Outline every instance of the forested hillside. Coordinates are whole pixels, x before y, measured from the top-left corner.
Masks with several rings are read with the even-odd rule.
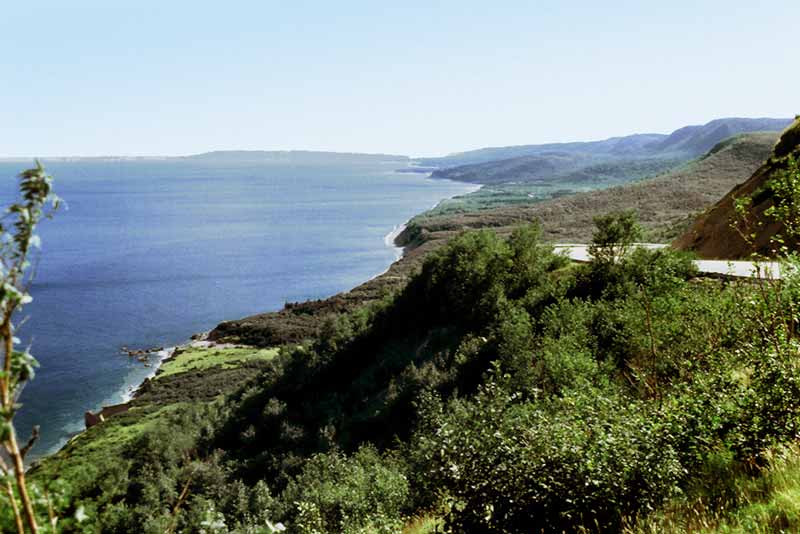
[[[65,531],[142,532],[184,531],[269,532],[277,520],[295,532],[425,532],[437,525],[453,532],[636,531],[655,525],[664,532],[686,508],[686,521],[712,525],[739,521],[732,511],[745,504],[740,487],[762,480],[763,469],[780,469],[780,459],[800,430],[800,395],[792,310],[800,297],[796,282],[728,283],[697,278],[689,258],[671,251],[630,250],[619,263],[606,254],[613,217],[600,222],[593,263],[575,267],[542,244],[537,226],[520,227],[505,241],[489,230],[466,232],[426,259],[421,271],[400,291],[348,313],[329,315],[316,336],[273,353],[244,348],[178,355],[125,415],[95,427],[30,473],[53,497],[59,514],[71,519],[61,522]],[[224,368],[241,369],[235,391],[214,382]],[[626,235],[611,237],[614,246],[638,237],[634,226]],[[765,479],[759,498],[770,499],[770,485]]]
[[[672,154],[687,159],[698,157],[726,138],[743,133],[763,131],[781,131],[792,123],[792,119],[774,119],[724,118],[714,120],[702,125],[685,126],[669,134],[636,134],[597,141],[556,143],[486,148],[457,153],[437,158],[420,158],[421,163],[443,168],[553,153],[570,154],[599,157],[657,157]]]

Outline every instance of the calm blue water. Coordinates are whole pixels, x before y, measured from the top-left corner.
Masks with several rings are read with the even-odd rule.
[[[47,169],[55,176],[57,193],[68,203],[68,209],[40,226],[43,248],[32,293],[35,301],[24,310],[29,319],[19,334],[42,364],[35,380],[28,384],[21,399],[24,404],[15,421],[22,440],[26,439],[32,425],[41,424],[42,436],[34,452],[40,455],[61,446],[71,433],[82,430],[84,411],[119,401],[152,370],[119,353],[121,346],[141,348],[182,343],[192,334],[212,328],[220,321],[280,308],[285,302],[321,298],[352,287],[384,271],[397,256],[383,240],[395,227],[444,198],[474,190],[474,186],[391,172],[397,165],[348,166],[222,165],[176,160],[157,161],[112,161],[46,162]],[[6,206],[15,190],[15,175],[27,165],[0,161],[0,201]]]

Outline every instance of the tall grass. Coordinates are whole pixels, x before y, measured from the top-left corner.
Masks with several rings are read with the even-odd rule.
[[[744,473],[742,469],[727,468],[728,479],[721,478],[718,482],[728,486],[727,496],[721,499],[705,495],[674,503],[663,510],[639,520],[629,521],[623,532],[627,534],[668,534],[691,533],[704,534],[709,533],[745,534],[790,533],[800,532],[800,443],[773,449],[766,454],[767,465],[756,472],[755,476]],[[717,475],[725,476],[724,470]]]

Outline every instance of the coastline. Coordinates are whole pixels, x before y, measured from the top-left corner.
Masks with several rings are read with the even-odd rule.
[[[384,244],[389,248],[393,249],[395,256],[394,262],[401,260],[404,255],[404,247],[397,245],[397,240],[399,236],[406,228],[411,219],[403,223],[395,226],[393,230],[384,237]],[[381,272],[378,276],[387,272],[391,266],[391,265],[385,270]]]
[[[129,387],[127,392],[123,396],[123,403],[127,404],[136,398],[137,394],[148,381],[156,377],[160,371],[163,364],[175,357],[182,351],[189,348],[209,348],[214,347],[223,348],[233,346],[228,343],[220,343],[208,338],[209,331],[193,334],[189,340],[171,347],[167,347],[153,353],[159,356],[157,362],[153,363],[152,370],[138,385]],[[402,259],[405,254],[405,248],[396,244],[396,238],[404,231],[411,219],[404,223],[396,225],[389,233],[385,235],[383,241],[385,246],[391,249],[395,256],[394,260],[381,272],[369,278],[365,282],[381,276],[389,271],[394,263]]]
[[[224,348],[232,345],[228,343],[221,343],[208,339],[209,331],[193,334],[189,340],[171,347],[167,347],[152,353],[158,355],[157,361],[153,363],[151,372],[135,386],[129,386],[127,391],[123,395],[123,404],[127,404],[136,398],[137,394],[147,382],[157,376],[163,364],[175,357],[183,350],[190,348],[208,348],[215,347]],[[395,259],[382,271],[363,282],[367,282],[387,273],[395,263],[403,258],[405,254],[405,247],[396,244],[396,240],[406,228],[413,217],[405,222],[394,227],[383,239],[384,245],[394,253]],[[436,202],[435,207],[446,199]],[[420,213],[430,211],[426,210]]]
[[[225,347],[231,344],[211,340],[207,337],[210,331],[192,335],[184,342],[155,351],[149,353],[150,359],[147,363],[152,367],[146,375],[134,382],[126,381],[123,386],[93,409],[87,408],[86,413],[101,413],[105,407],[121,405],[128,405],[135,400],[145,384],[154,379],[159,373],[164,363],[170,360],[185,349],[196,347]],[[412,219],[437,207],[448,200],[457,196],[471,193],[480,188],[478,184],[472,190],[465,193],[460,193],[440,199],[430,207],[422,210],[411,217],[404,222],[396,225],[383,238],[383,244],[392,251],[394,257],[384,270],[371,276],[355,286],[343,291],[348,292],[360,285],[380,277],[388,272],[396,263],[404,258],[408,248],[396,242]],[[77,435],[82,434],[86,429],[84,416],[79,424],[81,429],[77,431],[70,432],[71,436],[36,458],[32,458],[33,461],[49,456],[59,451]],[[474,185],[447,179],[443,180],[464,185]],[[423,179],[441,181],[432,178],[429,172]],[[328,299],[336,294],[323,297]],[[73,428],[77,430],[78,422]]]
[[[149,354],[154,354],[158,356],[157,362],[152,363],[152,370],[137,386],[128,386],[126,391],[122,395],[123,403],[128,403],[136,397],[136,394],[145,382],[155,377],[163,363],[174,355],[174,351],[184,345],[182,344],[171,347],[167,347]]]
[[[171,347],[166,347],[150,354],[157,354],[158,358],[157,362],[153,363],[151,372],[135,387],[131,386],[124,396],[123,404],[127,404],[136,398],[144,385],[159,374],[163,365],[173,359],[185,350],[193,348],[229,348],[235,345],[216,342],[207,338],[209,332],[202,332],[192,335],[189,340]]]

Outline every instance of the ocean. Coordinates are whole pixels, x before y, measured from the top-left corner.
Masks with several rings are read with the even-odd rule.
[[[423,175],[393,172],[403,163],[388,163],[291,165],[284,163],[228,163],[176,159],[154,160],[107,160],[44,161],[47,169],[55,178],[55,188],[68,207],[40,225],[42,248],[31,292],[35,300],[24,309],[25,322],[18,334],[41,364],[35,379],[27,384],[21,396],[22,408],[14,421],[23,442],[34,425],[41,425],[41,435],[32,456],[53,452],[84,427],[83,412],[123,401],[154,370],[120,352],[124,346],[134,349],[177,345],[223,321],[281,308],[285,303],[325,297],[351,288],[386,270],[399,254],[389,237],[402,223],[445,198],[475,190],[475,185],[427,178]],[[16,174],[33,163],[1,161],[0,203],[7,205],[15,195]]]

